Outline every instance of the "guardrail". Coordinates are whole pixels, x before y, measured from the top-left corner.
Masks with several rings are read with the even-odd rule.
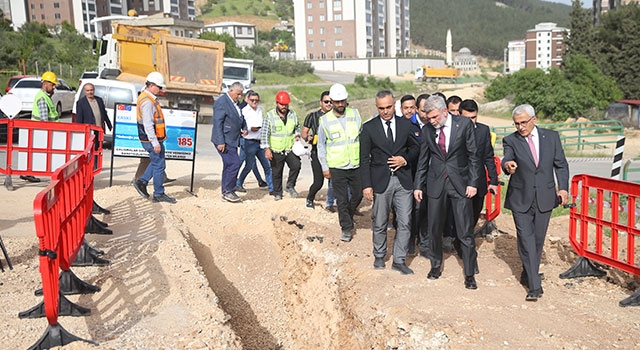
[[[631,179],[630,172],[632,175],[636,173],[640,173],[640,163],[638,162],[640,159],[629,159],[631,160],[627,160],[623,166],[622,173],[622,179],[625,181],[631,181],[640,183],[640,180],[636,179],[637,180],[631,180],[630,177]]]
[[[562,144],[565,151],[570,150],[582,151],[590,147],[594,149],[614,149],[618,136],[622,136],[624,131],[624,126],[620,121],[614,120],[607,120],[603,121],[573,122],[548,124],[538,124],[540,127],[554,130],[559,133]],[[497,134],[496,140],[495,149],[502,149],[502,138],[516,131],[513,126],[497,126],[490,129]]]

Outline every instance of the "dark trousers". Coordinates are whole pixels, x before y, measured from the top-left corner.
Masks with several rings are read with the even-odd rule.
[[[428,199],[425,195],[420,203],[415,203],[416,207],[413,212],[416,223],[418,227],[415,233],[412,226],[411,237],[410,242],[416,242],[420,253],[426,256],[430,253],[431,246],[430,239],[428,232],[428,228],[427,205]]]
[[[429,234],[431,241],[431,250],[430,257],[432,268],[441,268],[443,259],[442,238],[443,231],[446,220],[446,214],[450,204],[453,209],[454,221],[458,239],[460,243],[465,276],[474,276],[477,265],[477,253],[475,249],[475,241],[473,233],[472,220],[472,204],[470,199],[459,194],[455,189],[447,177],[441,197],[435,198],[429,198],[427,203],[429,220]]]
[[[330,168],[331,177],[334,194],[337,200],[339,221],[342,230],[349,230],[354,227],[353,216],[362,199],[362,189],[359,169],[344,169]],[[349,189],[351,193],[351,197],[349,200]]]
[[[322,168],[318,158],[317,151],[312,151],[310,155],[313,178],[313,183],[311,184],[307,198],[308,199],[313,201],[317,193],[323,186],[324,182],[324,178]]]
[[[477,195],[472,198],[473,218],[472,226],[475,230],[475,227],[479,219],[481,213],[483,209],[485,201],[485,196],[481,196]]]
[[[518,252],[523,265],[524,271],[527,275],[529,288],[533,290],[541,288],[541,279],[539,275],[539,268],[546,234],[551,214],[551,211],[541,212],[538,207],[537,202],[535,200],[529,210],[523,213],[512,211],[512,213],[517,233],[517,242]]]
[[[271,160],[272,175],[273,189],[274,195],[282,195],[283,191],[282,184],[284,168],[285,162],[289,169],[289,173],[286,188],[295,188],[297,180],[301,167],[301,161],[299,157],[292,152],[284,154],[280,152],[272,152],[273,156]]]
[[[223,162],[223,167],[221,185],[222,193],[226,194],[234,191],[236,186],[237,178],[241,163],[238,153],[238,147],[230,147],[227,145],[225,152],[221,152],[218,150]]]

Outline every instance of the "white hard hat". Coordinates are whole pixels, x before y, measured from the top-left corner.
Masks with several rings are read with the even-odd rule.
[[[292,152],[299,157],[308,153],[309,152],[308,150],[303,144],[300,140],[296,140],[298,141],[295,141],[292,147]]]
[[[347,91],[344,85],[337,83],[333,85],[332,85],[329,91],[329,96],[332,100],[337,101],[342,101],[347,99],[348,95]]]
[[[150,73],[147,76],[146,81],[154,84],[158,86],[163,88],[166,87],[165,81],[164,78],[161,73],[155,71]]]

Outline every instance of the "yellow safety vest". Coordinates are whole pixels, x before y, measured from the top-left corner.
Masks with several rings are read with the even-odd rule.
[[[34,98],[34,102],[32,108],[32,115],[31,120],[36,121],[41,121],[37,101],[44,98],[48,108],[48,121],[53,122],[59,122],[59,116],[57,111],[50,96],[45,92],[43,90],[39,90]]]
[[[359,165],[360,159],[360,149],[359,138],[362,122],[358,112],[351,108],[346,108],[345,115],[341,118],[346,118],[345,128],[343,128],[339,120],[331,110],[320,118],[320,127],[322,127],[326,137],[326,160],[329,168],[339,168],[344,167],[350,164],[355,165]]]
[[[297,125],[297,117],[294,111],[290,110],[287,116],[286,125],[282,120],[275,109],[268,111],[266,116],[270,121],[270,130],[268,142],[271,150],[276,152],[291,151],[294,141],[295,130]]]
[[[149,94],[145,90],[138,96],[136,112],[137,116],[137,122],[139,138],[141,142],[149,142],[149,138],[144,129],[141,107],[144,101],[149,100],[153,103],[154,107],[154,125],[156,136],[159,142],[163,142],[166,138],[165,123],[164,118],[159,102],[155,99]]]

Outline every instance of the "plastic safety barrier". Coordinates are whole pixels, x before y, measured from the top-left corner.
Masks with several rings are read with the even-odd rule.
[[[44,298],[43,303],[34,307],[27,311],[20,313],[21,318],[29,318],[42,317],[42,308],[49,324],[44,334],[32,347],[38,349],[65,345],[77,340],[81,340],[98,345],[93,342],[79,338],[71,334],[58,324],[58,315],[69,315],[78,316],[90,314],[90,310],[73,304],[62,295],[61,289],[80,290],[89,286],[77,278],[70,270],[71,265],[75,259],[82,245],[86,223],[92,212],[94,183],[94,136],[91,136],[84,150],[55,171],[48,186],[35,197],[34,204],[34,218],[39,245],[40,272],[42,277],[42,291]],[[70,285],[61,288],[61,280]],[[88,292],[94,292],[100,289],[95,287]]]
[[[6,174],[8,179],[13,175],[44,177],[51,176],[56,169],[67,162],[76,155],[83,152],[91,135],[95,135],[96,139],[94,156],[96,167],[93,171],[95,175],[101,172],[103,152],[102,153],[103,130],[99,127],[86,124],[43,122],[15,119],[1,119],[0,125],[7,124],[7,142],[0,144],[0,154],[6,158],[5,164],[0,164],[0,174]],[[4,185],[12,186],[9,179]],[[19,139],[14,141],[16,134]]]
[[[496,193],[488,192],[485,197],[485,213],[481,215],[485,218],[485,223],[473,234],[477,236],[488,236],[495,230],[499,231],[493,220],[498,217],[501,211],[501,182],[499,182]],[[494,163],[495,163],[498,177],[501,173],[501,159],[494,155]],[[488,171],[486,171],[487,182],[489,182],[489,178]]]
[[[570,210],[569,240],[573,248],[580,257],[576,263],[567,271],[560,275],[561,278],[571,278],[589,276],[603,276],[607,273],[595,266],[588,259],[592,260],[635,275],[640,277],[640,266],[637,260],[637,252],[640,247],[640,226],[637,219],[640,215],[639,201],[640,195],[640,184],[583,174],[572,177],[571,194],[577,205]],[[620,306],[640,306],[640,289],[630,297],[620,302]]]

